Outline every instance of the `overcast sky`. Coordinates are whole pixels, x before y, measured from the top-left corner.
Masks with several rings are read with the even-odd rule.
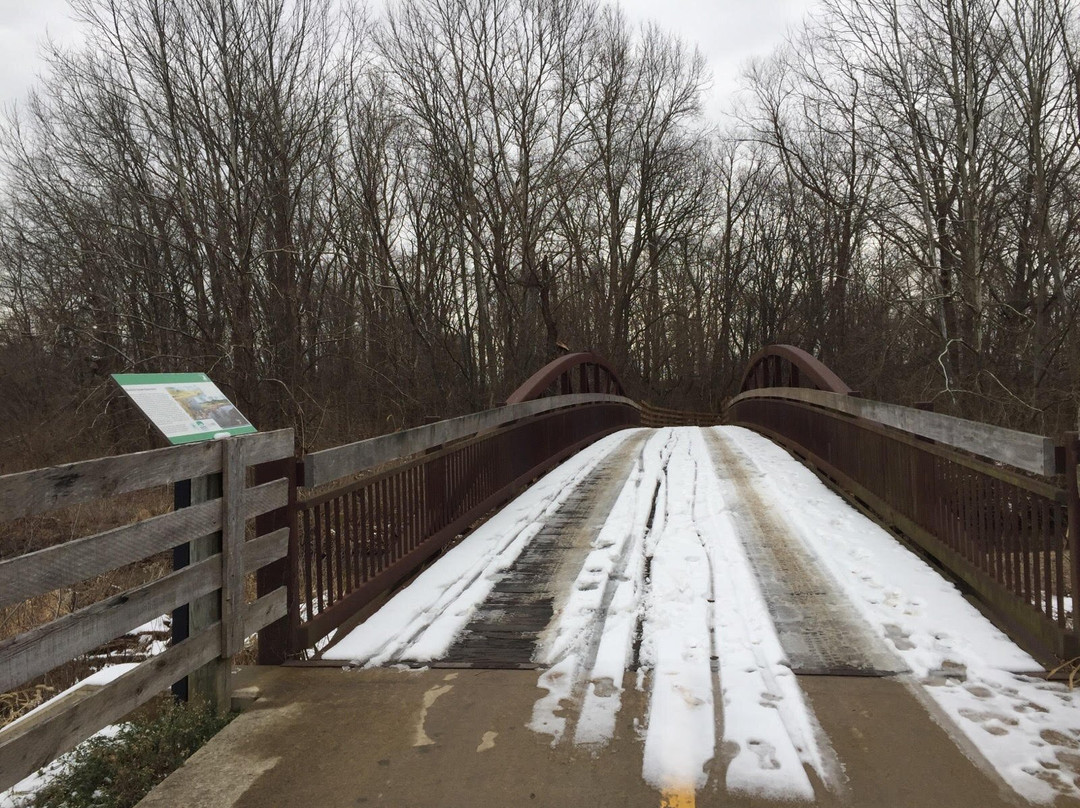
[[[622,0],[622,5],[633,20],[654,20],[690,44],[697,45],[708,60],[713,76],[713,89],[707,100],[707,111],[715,117],[726,107],[737,84],[741,67],[750,57],[767,55],[783,38],[788,29],[799,22],[815,0]],[[66,0],[0,0],[0,105],[7,106],[25,96],[41,69],[37,53],[46,35],[62,42],[78,41],[78,28],[71,19]]]

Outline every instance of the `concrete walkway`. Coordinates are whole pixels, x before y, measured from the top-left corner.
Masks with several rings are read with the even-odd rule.
[[[712,761],[707,786],[696,794],[662,795],[641,778],[642,745],[637,727],[646,706],[630,680],[614,741],[599,751],[565,744],[555,746],[526,727],[535,701],[542,695],[532,671],[364,670],[290,667],[245,670],[241,679],[260,688],[260,699],[139,804],[143,808],[265,808],[271,806],[459,808],[529,806],[763,806],[780,804],[730,795],[724,789],[725,756]],[[898,678],[803,676],[799,681],[844,767],[842,790],[832,794],[815,778],[816,804],[879,807],[1005,806],[1021,804],[996,777],[975,767]]]

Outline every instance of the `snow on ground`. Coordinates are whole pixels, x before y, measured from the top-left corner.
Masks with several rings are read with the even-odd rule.
[[[541,528],[545,519],[556,511],[580,482],[613,451],[637,430],[623,430],[600,440],[567,460],[531,487],[447,553],[371,617],[324,653],[324,658],[358,665],[377,666],[393,661],[425,662],[442,656],[492,589],[499,575],[512,565],[522,550]]]
[[[730,511],[723,504],[722,488],[700,429],[692,433],[701,462],[702,490],[709,494],[700,498],[695,522],[709,532],[715,597],[714,618],[724,702],[724,741],[738,745],[738,751],[727,769],[726,779],[729,790],[780,799],[813,799],[814,791],[801,763],[811,766],[826,785],[836,786],[831,752],[789,665],[743,544],[754,539],[739,535]]]
[[[73,753],[68,753],[55,760],[40,770],[28,776],[7,790],[0,793],[0,808],[21,808],[32,803],[33,795],[66,767]],[[106,667],[92,674],[5,726],[5,730],[27,722],[53,705],[56,699],[68,698],[78,690],[91,686],[101,687],[114,681],[137,666],[137,663],[123,663]],[[90,737],[112,737],[119,732],[119,725],[109,725]]]
[[[645,444],[589,553],[544,647],[538,650],[537,660],[550,667],[540,678],[540,685],[550,692],[535,705],[531,727],[536,731],[551,734],[557,742],[566,730],[566,717],[561,714],[563,701],[573,700],[575,686],[582,701],[573,736],[577,744],[602,745],[612,737],[621,700],[623,676],[632,651],[640,610],[645,559],[644,542],[661,472],[670,454],[669,439],[665,433],[655,433]],[[597,615],[603,616],[603,624],[598,623]]]
[[[674,442],[659,492],[653,524],[647,543],[651,561],[650,576],[644,601],[640,663],[650,674],[650,694],[643,758],[643,776],[659,789],[701,788],[707,780],[706,765],[714,755],[716,718],[711,658],[714,654],[709,612],[712,586],[708,553],[693,520],[698,480],[691,442],[687,441],[687,430],[672,430]]]
[[[1065,686],[1021,674],[1042,669],[962,597],[959,591],[880,527],[851,508],[807,469],[775,444],[748,430],[725,427],[719,433],[742,453],[749,468],[758,472],[757,483],[879,636],[888,641],[912,671],[920,690],[942,709],[968,741],[972,743],[1023,798],[1036,802],[1050,802],[1059,794],[1080,797],[1071,773],[1080,770],[1080,702]]]

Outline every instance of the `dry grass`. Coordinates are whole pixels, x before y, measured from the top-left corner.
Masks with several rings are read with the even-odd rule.
[[[0,527],[0,559],[11,558],[164,513],[172,508],[172,489],[164,486],[52,511],[43,515],[10,521]],[[0,641],[17,636],[73,612],[161,577],[171,569],[171,554],[163,553],[86,580],[73,586],[45,593],[24,601],[0,608]],[[6,725],[108,662],[130,661],[139,655],[136,638],[121,638],[89,654],[90,659],[72,660],[12,692],[0,694],[0,726]]]
[[[16,520],[3,525],[0,559],[13,557],[145,519],[171,510],[173,503],[171,487],[162,487],[50,512],[44,516]],[[0,643],[83,608],[160,578],[172,570],[172,553],[166,552],[88,579],[73,586],[45,593],[25,601],[0,608]],[[4,726],[105,665],[142,660],[146,655],[138,637],[125,636],[114,640],[78,659],[72,660],[12,692],[0,694],[0,727]],[[256,664],[258,643],[254,639],[234,659],[234,665]],[[245,593],[248,603],[256,598],[255,576],[252,572],[245,581]],[[252,523],[248,524],[249,539],[254,532]]]

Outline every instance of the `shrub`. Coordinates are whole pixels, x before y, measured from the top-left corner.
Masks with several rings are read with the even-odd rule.
[[[112,737],[95,737],[80,745],[72,754],[67,765],[36,794],[33,803],[34,808],[128,808],[136,803],[231,720],[232,715],[217,716],[205,705],[188,705],[169,702],[152,716],[143,716],[121,726],[120,731]]]

